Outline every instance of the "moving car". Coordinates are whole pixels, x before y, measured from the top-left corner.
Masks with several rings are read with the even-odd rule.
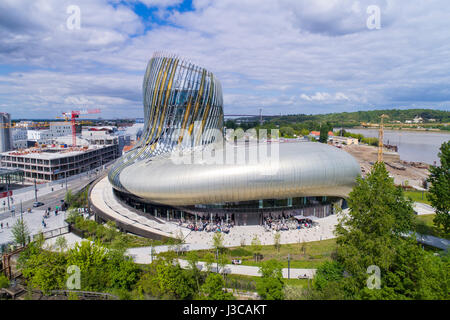
[[[33,207],[39,207],[44,205],[44,203],[42,202],[34,202],[33,205]]]

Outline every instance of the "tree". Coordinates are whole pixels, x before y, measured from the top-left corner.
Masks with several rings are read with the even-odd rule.
[[[229,262],[227,256],[224,254],[219,254],[217,261],[218,261],[218,273],[221,269],[223,271],[220,273],[224,274],[225,272],[225,267]]]
[[[178,256],[183,247],[184,241],[185,243],[184,236],[183,232],[179,229],[176,235],[176,241],[177,241],[175,246],[177,254]]]
[[[133,285],[137,282],[141,273],[139,268],[133,261],[130,257],[125,255],[125,249],[110,249],[107,253],[107,262],[105,267],[108,271],[109,275],[109,280],[108,287],[117,289],[130,290]]]
[[[199,261],[199,257],[196,251],[189,251],[186,256],[188,262],[189,268],[188,270],[190,270],[193,278],[195,279],[197,286],[197,290],[200,290],[200,280],[201,276],[199,268],[197,266]]]
[[[50,290],[62,289],[65,287],[67,275],[66,271],[67,259],[65,255],[41,249],[43,241],[33,241],[20,255],[18,265],[23,275],[30,287],[38,288],[47,294]]]
[[[190,275],[189,273],[182,269],[178,263],[174,264],[169,258],[168,260],[162,259],[156,266],[156,279],[159,286],[159,290],[170,298],[181,299],[190,299],[197,293],[196,287],[197,285],[195,281]]]
[[[410,200],[404,198],[402,189],[395,186],[383,163],[376,163],[365,180],[358,178],[357,184],[349,195],[348,201],[350,210],[348,215],[341,218],[336,228],[337,240],[337,264],[324,266],[318,274],[319,279],[315,280],[316,288],[319,292],[326,293],[324,298],[383,299],[425,299],[448,296],[449,274],[449,267],[448,260],[435,257],[430,253],[422,250],[413,236],[408,236],[408,232],[415,229],[413,208]],[[368,269],[371,265],[380,269],[380,289],[368,289]],[[344,271],[344,278],[339,276],[342,267]]]
[[[73,195],[71,190],[68,190],[65,195],[65,202],[69,205],[73,204],[72,203],[75,199],[74,195]]]
[[[225,283],[224,279],[220,275],[215,273],[210,273],[207,277],[204,284],[202,285],[201,290],[202,297],[208,300],[236,300],[232,293],[224,291]]]
[[[3,288],[8,288],[10,284],[8,279],[4,274],[0,273],[0,289]]]
[[[280,232],[276,232],[274,235],[274,245],[278,252],[280,251],[280,246],[281,248],[280,241],[281,236]]]
[[[328,139],[328,133],[332,128],[329,122],[325,123],[327,124],[321,125],[320,130],[319,142],[323,143],[327,143]]]
[[[64,236],[60,236],[56,239],[55,244],[55,245],[62,253],[67,246],[67,241],[65,237]]]
[[[301,129],[300,133],[302,136],[306,136],[309,135],[310,131],[308,129],[302,128],[304,129]]]
[[[251,246],[250,247],[253,254],[256,262],[257,260],[262,248],[261,243],[257,235],[255,234],[251,242]]]
[[[222,252],[224,247],[223,243],[224,241],[224,237],[222,233],[220,232],[215,232],[212,241],[213,239],[213,243],[212,244],[215,250],[221,252]]]
[[[282,137],[293,137],[295,133],[295,132],[293,128],[289,126],[284,126],[280,128],[280,133]]]
[[[23,218],[17,219],[11,230],[13,236],[14,242],[22,246],[25,246],[29,238],[30,234],[28,227],[24,221],[23,222]]]
[[[212,266],[215,260],[214,257],[215,256],[211,253],[209,252],[205,254],[204,259],[205,261],[205,265],[207,272],[211,272],[212,270]]]
[[[343,266],[336,261],[327,261],[318,268],[315,275],[313,284],[314,288],[320,290],[326,288],[330,281],[337,281],[342,279],[344,270]]]
[[[366,270],[369,265],[376,265],[385,270],[392,262],[395,255],[395,244],[401,238],[401,234],[413,230],[414,212],[411,205],[411,201],[403,196],[403,191],[395,186],[383,163],[376,163],[366,179],[357,178],[357,184],[349,195],[348,203],[350,208],[349,215],[341,218],[336,228],[338,250],[338,254],[346,270],[352,274],[362,276],[361,282],[366,276]]]
[[[272,259],[262,263],[258,273],[261,273],[261,278],[257,282],[257,291],[261,298],[265,300],[283,300],[284,296],[284,283],[282,277],[282,264],[278,261]]]
[[[94,244],[89,241],[83,241],[80,243],[76,243],[74,247],[68,251],[68,266],[74,265],[80,268],[81,275],[81,286],[83,290],[87,290],[100,291],[108,287],[110,275],[107,265],[107,251],[98,243]]]
[[[441,164],[440,166],[430,166],[430,175],[427,181],[431,183],[429,190],[428,198],[435,209],[436,213],[435,217],[433,221],[437,228],[443,228],[445,235],[448,235],[450,231],[450,178],[450,140],[441,144],[439,156]]]

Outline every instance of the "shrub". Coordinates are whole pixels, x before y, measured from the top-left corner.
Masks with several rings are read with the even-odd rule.
[[[252,253],[249,251],[245,249],[241,248],[237,248],[230,251],[231,256],[233,257],[237,257],[252,256]]]
[[[5,275],[1,274],[0,275],[0,288],[5,288],[9,287],[9,281],[7,277]]]

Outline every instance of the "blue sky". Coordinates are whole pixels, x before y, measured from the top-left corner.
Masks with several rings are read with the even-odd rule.
[[[225,114],[258,114],[261,107],[264,114],[310,114],[390,108],[430,108],[450,110],[450,6],[446,0],[414,0],[406,2],[398,0],[196,0],[189,1],[175,0],[1,0],[0,5],[0,111],[11,113],[13,118],[53,118],[65,111],[83,108],[101,108],[103,118],[142,117],[142,82],[146,64],[156,50],[175,53],[213,72],[222,82]],[[366,11],[371,4],[380,9],[380,29],[369,29],[366,24],[371,14]],[[80,9],[80,29],[70,29],[66,23],[71,14],[66,10],[73,4]]]

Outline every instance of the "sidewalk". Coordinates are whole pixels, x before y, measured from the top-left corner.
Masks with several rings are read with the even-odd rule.
[[[414,210],[416,211],[418,215],[422,215],[435,214],[435,209],[429,205],[424,203],[416,202],[414,202],[413,205]]]
[[[255,276],[260,277],[259,271],[259,267],[227,264],[224,268],[219,271],[229,274],[237,274],[249,276]],[[131,248],[127,250],[125,254],[131,257],[135,263],[142,264],[150,264],[152,261],[150,253],[150,247],[142,247],[140,248]],[[303,269],[291,268],[289,274],[291,279],[302,277],[313,278],[316,272],[316,269]],[[76,243],[85,240],[73,234],[69,233],[62,236],[66,238],[67,244],[67,248],[73,248]],[[208,249],[212,247],[208,245],[194,244],[186,244],[182,246],[185,251]],[[158,253],[165,252],[172,249],[171,246],[163,245],[153,247],[153,254],[155,255]],[[56,238],[45,240],[45,245],[46,245],[53,250],[58,250],[55,246]],[[188,261],[183,259],[178,259],[181,267],[185,269],[189,267]],[[199,262],[197,266],[199,270],[206,270],[206,262]],[[288,271],[287,267],[282,269],[283,278],[288,278]],[[217,273],[217,267],[216,263],[212,263],[212,271]]]
[[[55,229],[66,226],[65,217],[66,214],[63,210],[61,213],[60,211],[56,217],[52,211],[49,218],[44,219],[46,225],[45,229],[42,225],[42,221],[44,214],[45,210],[33,209],[31,213],[23,213],[23,219],[27,226],[31,236],[39,233],[42,231],[44,232],[50,230]],[[15,223],[21,217],[20,213],[16,213],[14,217],[9,217],[0,221],[3,225],[3,227],[0,231],[0,245],[9,243],[13,241],[12,228]],[[8,223],[9,227],[7,229],[6,224]]]

